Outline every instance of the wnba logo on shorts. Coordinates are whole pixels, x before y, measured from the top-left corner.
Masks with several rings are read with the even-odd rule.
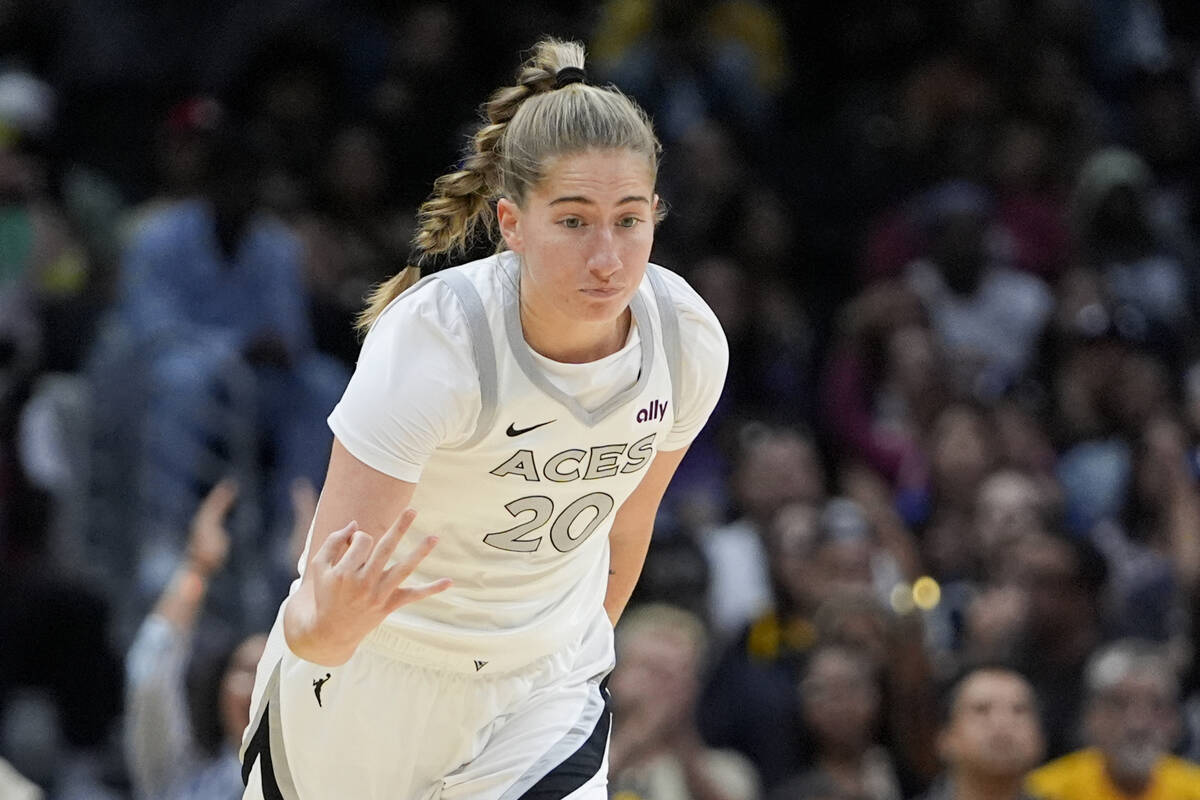
[[[638,413],[636,419],[638,423],[650,422],[659,419],[663,419],[668,406],[668,401],[655,399],[649,407],[641,409]]]

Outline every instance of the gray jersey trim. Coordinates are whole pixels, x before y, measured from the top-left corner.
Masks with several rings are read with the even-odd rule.
[[[495,348],[486,311],[477,290],[469,278],[455,268],[436,273],[429,277],[441,279],[457,297],[465,313],[480,385],[481,410],[474,433],[467,441],[453,448],[459,450],[468,448],[480,442],[493,426],[498,407],[498,377]]]
[[[607,713],[604,692],[599,680],[591,680],[589,686],[588,697],[580,715],[567,733],[546,751],[542,755],[498,800],[518,800],[544,776],[573,754],[588,740],[603,714]]]
[[[654,361],[656,338],[646,305],[640,293],[635,293],[630,302],[630,307],[640,335],[641,361],[637,382],[620,391],[593,410],[586,409],[573,397],[562,391],[549,380],[538,366],[524,338],[519,309],[519,265],[514,272],[502,262],[501,267],[508,270],[510,294],[506,298],[504,313],[506,332],[512,354],[527,378],[545,394],[565,407],[581,422],[589,427],[598,424],[640,393],[649,380]]]
[[[649,264],[646,274],[650,281],[658,308],[663,341],[672,388],[672,401],[677,414],[681,407],[679,402],[681,389],[680,372],[682,357],[682,346],[677,313],[669,288],[658,265]]]

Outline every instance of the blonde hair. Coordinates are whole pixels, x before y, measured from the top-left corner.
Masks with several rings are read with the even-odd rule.
[[[645,157],[653,180],[656,176],[661,148],[647,114],[618,89],[573,82],[556,89],[557,72],[567,67],[584,68],[585,52],[581,43],[548,38],[539,41],[518,71],[515,84],[497,89],[482,107],[483,123],[474,135],[460,169],[437,178],[430,197],[419,207],[412,262],[397,274],[373,289],[356,325],[364,333],[394,298],[419,279],[421,265],[434,255],[461,255],[483,233],[502,250],[502,243],[495,231],[494,201],[503,196],[522,207],[529,191],[543,179],[553,158],[590,149],[627,149]]]
[[[703,621],[693,613],[678,606],[656,602],[633,606],[622,615],[615,632],[617,649],[620,650],[624,643],[637,635],[646,634],[657,636],[667,633],[681,635],[693,648],[698,662],[702,663],[707,656],[708,635]]]

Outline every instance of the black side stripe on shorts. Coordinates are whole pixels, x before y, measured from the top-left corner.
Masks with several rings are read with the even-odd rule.
[[[529,770],[500,800],[561,800],[585,784],[601,770],[607,748],[611,719],[607,681],[605,677],[574,727]],[[547,758],[561,759],[555,763]]]
[[[269,703],[244,753],[241,772],[243,784],[248,786],[255,760],[259,760],[263,795],[266,800],[285,800],[274,773],[270,747]]]
[[[299,800],[284,749],[279,704],[280,661],[275,667],[263,693],[261,705],[251,726],[254,732],[244,744],[241,755],[243,784],[248,786],[253,767],[257,760],[260,765],[261,784],[264,800]]]

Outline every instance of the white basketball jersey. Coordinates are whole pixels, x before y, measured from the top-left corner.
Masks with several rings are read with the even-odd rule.
[[[642,479],[660,443],[670,434],[675,417],[672,372],[677,372],[680,349],[678,322],[661,268],[652,265],[630,305],[641,359],[635,382],[614,386],[610,397],[588,409],[550,380],[523,338],[519,309],[519,261],[509,252],[428,276],[405,294],[439,289],[428,283],[439,280],[452,290],[466,317],[478,379],[480,413],[474,434],[463,445],[437,448],[424,466],[411,505],[418,510],[417,535],[438,534],[439,544],[411,579],[415,584],[448,576],[455,582],[449,590],[395,611],[385,623],[418,644],[486,663],[493,654],[520,652],[531,660],[559,649],[600,614],[608,580],[608,535],[617,512]],[[605,369],[603,360],[588,367]]]

